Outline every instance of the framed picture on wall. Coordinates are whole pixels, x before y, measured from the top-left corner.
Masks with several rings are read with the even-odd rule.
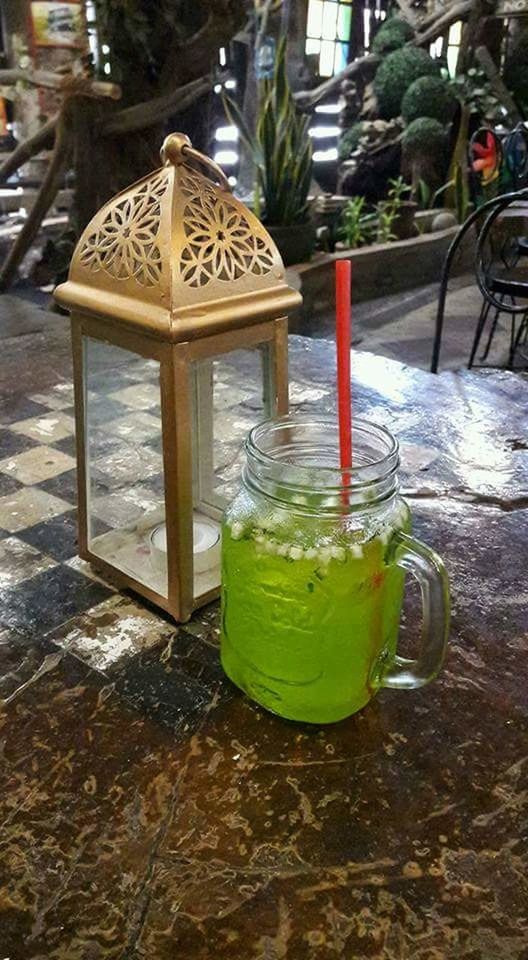
[[[36,46],[53,47],[77,47],[81,44],[83,27],[82,18],[82,9],[80,3],[67,0],[32,0],[31,7],[34,42]]]

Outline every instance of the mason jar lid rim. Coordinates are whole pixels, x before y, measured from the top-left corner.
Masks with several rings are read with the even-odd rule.
[[[341,468],[338,463],[334,466],[314,464],[309,465],[310,471],[315,471],[323,476],[339,473],[349,478],[359,478],[363,472],[377,466],[381,467],[385,462],[390,462],[393,470],[398,464],[399,444],[397,440],[387,428],[365,418],[359,417],[354,419],[352,429],[353,433],[352,450],[354,449],[354,432],[370,431],[388,444],[388,450],[378,458],[355,466],[352,452],[352,467],[348,468]],[[258,443],[259,434],[273,428],[303,426],[318,426],[325,429],[331,428],[336,431],[339,427],[332,417],[289,414],[278,418],[271,418],[262,422],[251,429],[246,440],[245,448],[248,455],[265,465],[273,465],[279,462],[276,457],[262,450]],[[309,468],[304,465],[299,469]]]

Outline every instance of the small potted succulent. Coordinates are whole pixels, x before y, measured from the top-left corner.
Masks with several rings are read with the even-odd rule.
[[[395,239],[402,240],[412,238],[418,232],[415,223],[415,216],[418,205],[411,197],[411,187],[400,175],[398,178],[389,181],[389,189],[387,199],[378,204],[380,215],[388,216],[390,220],[390,231]]]
[[[337,233],[339,239],[336,245],[337,250],[353,249],[375,243],[389,243],[397,240],[408,239],[416,235],[417,231],[414,221],[417,204],[407,198],[412,188],[400,177],[389,181],[389,189],[386,199],[380,201],[374,206],[369,207],[363,196],[355,196],[350,198],[342,213]]]
[[[261,82],[259,111],[255,136],[251,133],[237,104],[232,99],[225,102],[226,112],[230,120],[238,126],[241,138],[252,155],[256,170],[255,211],[276,243],[285,264],[289,265],[310,259],[315,245],[315,229],[308,216],[308,196],[312,173],[312,148],[308,130],[310,118],[297,112],[286,75],[286,38],[282,38],[278,47],[273,76]]]
[[[374,213],[368,211],[366,200],[363,196],[356,196],[349,199],[341,214],[339,225],[337,229],[337,237],[336,250],[341,251],[349,249],[356,249],[374,242],[376,230],[376,217]]]

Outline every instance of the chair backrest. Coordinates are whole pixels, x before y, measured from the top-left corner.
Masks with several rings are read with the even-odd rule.
[[[453,262],[462,241],[469,231],[479,219],[486,215],[488,219],[494,214],[499,214],[511,204],[522,202],[528,204],[528,187],[519,191],[515,191],[490,199],[469,215],[461,226],[452,241],[446,255],[442,270],[440,285],[431,363],[431,372],[438,372],[448,284]],[[477,270],[477,281],[484,296],[489,300],[489,295],[484,292],[485,286],[485,278],[479,276]],[[490,301],[502,309],[502,302],[497,300]],[[514,312],[525,312],[525,307]]]
[[[519,212],[519,225],[518,234],[528,233],[528,202],[520,200],[518,196],[498,197],[497,202],[488,214],[478,237],[475,260],[476,281],[485,300],[496,308],[511,314],[519,314],[527,312],[528,288],[528,275],[526,281],[521,276],[513,274],[505,252],[507,244],[516,246],[516,236],[502,234],[498,239],[494,234],[494,230],[500,218],[504,219],[508,209],[521,203],[526,204],[525,215],[521,208]]]

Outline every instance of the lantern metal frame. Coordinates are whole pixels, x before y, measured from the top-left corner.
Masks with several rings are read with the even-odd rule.
[[[73,257],[68,281],[56,289],[55,298],[71,312],[79,502],[79,555],[124,586],[136,591],[183,623],[194,610],[218,596],[219,587],[195,598],[193,576],[193,511],[194,507],[193,420],[196,363],[240,349],[270,345],[271,382],[267,387],[272,415],[282,415],[288,411],[287,312],[301,303],[301,296],[287,285],[280,255],[261,223],[232,194],[222,171],[211,161],[192,149],[185,136],[175,133],[166,140],[162,151],[163,167],[113,199],[97,215],[82,235]],[[113,345],[159,363],[168,575],[166,597],[94,553],[89,540],[89,495],[85,353],[86,338]],[[219,183],[196,171],[196,164],[204,165]],[[209,237],[204,229],[208,217],[211,222]]]

